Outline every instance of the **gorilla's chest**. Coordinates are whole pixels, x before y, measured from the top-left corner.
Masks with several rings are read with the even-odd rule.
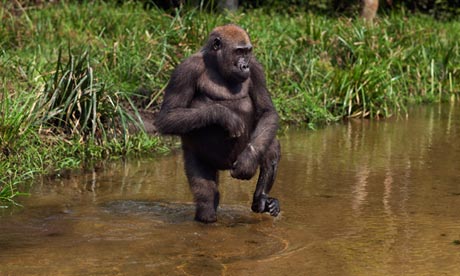
[[[239,99],[229,100],[214,101],[214,103],[218,103],[228,108],[244,119],[244,117],[251,116],[253,115],[254,110],[252,101],[250,97],[248,96]]]
[[[191,103],[191,108],[202,108],[208,105],[217,104],[224,106],[231,110],[243,120],[248,128],[248,130],[252,128],[252,125],[254,117],[254,109],[252,99],[247,94],[245,97],[234,99],[229,99],[215,100],[209,97],[205,93],[197,92],[194,98]]]
[[[224,106],[235,112],[238,115],[247,123],[252,121],[254,110],[252,101],[249,95],[249,81],[244,82],[230,87],[227,87],[222,81],[209,79],[208,77],[203,77],[199,79],[193,100],[192,99],[191,107],[199,108],[211,104],[219,104]]]
[[[205,73],[199,77],[197,81],[197,88],[196,90],[213,100],[236,100],[245,97],[249,95],[249,89],[250,83],[249,79],[241,83],[230,83],[224,80],[217,75],[210,75],[207,73]]]

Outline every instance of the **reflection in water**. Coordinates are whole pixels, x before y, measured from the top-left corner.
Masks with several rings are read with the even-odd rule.
[[[460,203],[460,142],[460,108],[452,104],[437,107],[411,110],[409,119],[375,122],[354,120],[317,131],[289,131],[282,137],[283,155],[273,193],[281,200],[282,213],[278,218],[252,213],[249,208],[256,179],[247,182],[231,179],[227,173],[222,174],[220,187],[222,196],[217,224],[203,225],[193,221],[194,207],[184,174],[180,153],[165,157],[112,163],[103,170],[53,180],[45,179],[34,185],[31,198],[24,198],[25,209],[6,210],[0,218],[0,275],[460,275],[460,248],[453,241],[460,240],[460,228],[458,210]]]
[[[389,168],[385,175],[384,186],[383,203],[385,212],[389,218],[390,216],[391,218],[392,212],[390,202],[391,198],[391,194],[393,182],[393,178],[392,173],[390,169]]]
[[[367,182],[369,177],[370,171],[367,165],[367,163],[364,163],[362,168],[359,168],[357,172],[356,173],[356,183],[353,188],[353,192],[354,197],[352,205],[352,208],[357,216],[361,213],[361,207],[363,203],[365,203],[368,193],[366,189],[368,184]]]

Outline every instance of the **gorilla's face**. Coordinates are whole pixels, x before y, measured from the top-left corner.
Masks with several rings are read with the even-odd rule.
[[[250,44],[248,45],[244,44],[242,45],[238,45],[227,50],[231,53],[227,53],[231,60],[226,62],[231,62],[232,65],[230,75],[235,79],[242,82],[249,78],[250,74],[250,60],[252,48]]]
[[[232,83],[242,83],[250,77],[250,65],[252,58],[252,46],[249,37],[246,32],[237,26],[230,25],[219,28],[211,34],[208,44],[208,51],[212,52],[216,59],[217,68],[221,76],[228,81]]]

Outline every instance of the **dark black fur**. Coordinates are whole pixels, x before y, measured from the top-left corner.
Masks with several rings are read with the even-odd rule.
[[[263,69],[251,53],[252,46],[244,30],[234,25],[225,25],[214,30],[202,50],[188,58],[177,67],[172,75],[164,96],[164,101],[156,121],[157,128],[161,134],[180,135],[182,142],[186,174],[196,202],[196,220],[207,223],[216,221],[216,211],[219,203],[218,170],[231,170],[232,177],[246,180],[252,178],[260,165],[260,172],[253,198],[252,208],[253,212],[267,212],[276,217],[280,210],[278,200],[267,196],[275,180],[277,166],[280,158],[280,146],[275,137],[279,119],[267,90]]]

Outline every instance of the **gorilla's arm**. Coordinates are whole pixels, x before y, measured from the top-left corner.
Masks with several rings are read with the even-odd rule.
[[[198,108],[191,108],[189,107],[195,93],[196,81],[200,73],[204,71],[204,66],[198,57],[192,57],[180,64],[172,74],[171,79],[166,88],[163,103],[155,123],[158,131],[163,134],[180,135],[187,133],[195,129],[201,128],[211,124],[219,124],[229,131],[230,135],[236,137],[240,136],[243,132],[244,125],[240,118],[229,109],[219,104],[211,104]]]
[[[255,62],[253,71],[251,73],[252,79],[251,97],[254,103],[256,114],[256,126],[251,136],[250,146],[259,154],[263,153],[272,142],[276,135],[279,124],[279,117],[275,109],[267,88],[262,66],[257,62]]]
[[[236,162],[235,162],[231,173],[233,177],[240,179],[250,179],[255,173],[259,164],[259,158],[268,148],[275,138],[279,123],[279,117],[274,107],[266,86],[265,76],[264,75],[262,66],[257,62],[253,62],[251,69],[251,77],[252,85],[250,91],[250,95],[254,103],[256,114],[256,126],[250,137],[250,141],[244,151],[239,156]]]

